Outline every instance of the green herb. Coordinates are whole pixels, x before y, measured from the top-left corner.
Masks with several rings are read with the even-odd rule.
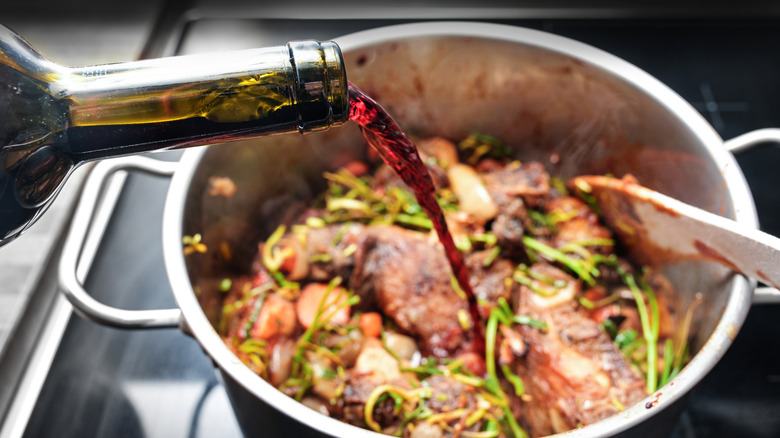
[[[299,283],[290,281],[285,278],[284,275],[279,272],[272,272],[272,276],[276,281],[278,285],[282,288],[297,290],[301,288]]]
[[[229,292],[232,286],[232,282],[230,278],[225,278],[223,279],[222,279],[219,285],[219,291],[222,292]]]
[[[341,168],[337,173],[324,172],[324,177],[333,182],[353,190],[356,196],[360,196],[366,198],[375,200],[381,198],[371,188],[369,184],[364,180],[354,175],[345,169]],[[332,185],[331,188],[338,187]]]
[[[311,325],[297,341],[297,348],[293,360],[291,374],[294,378],[300,376],[302,371],[306,372],[307,361],[304,360],[304,352],[312,345],[317,345],[313,340],[314,334],[321,330],[335,314],[343,308],[355,305],[359,302],[359,297],[351,294],[349,291],[343,292],[348,294],[346,300],[337,306],[329,313],[325,313],[326,307],[326,303],[338,301],[329,299],[331,293],[341,282],[341,278],[336,276],[329,284],[325,293],[320,301],[313,321]]]
[[[357,251],[358,247],[356,243],[351,243],[343,249],[342,254],[346,257],[348,257],[352,255]]]
[[[515,315],[512,319],[512,321],[518,324],[528,325],[528,326],[536,328],[541,330],[545,332],[548,330],[548,325],[544,322],[530,317],[525,315]]]
[[[305,222],[307,227],[316,228],[321,228],[325,226],[326,224],[324,220],[322,218],[318,217],[308,217]]]
[[[403,372],[411,372],[417,374],[422,380],[432,375],[444,375],[445,373],[436,366],[432,365],[425,365],[421,364],[421,365],[412,368],[406,367],[402,367],[401,370]]]
[[[514,418],[506,400],[506,396],[500,387],[495,365],[495,346],[499,321],[508,319],[512,315],[506,315],[506,311],[500,306],[492,310],[487,323],[485,335],[486,349],[486,368],[488,376],[484,381],[484,387],[500,400],[502,401],[502,408],[505,415],[500,419],[505,422],[512,432],[515,438],[528,438],[527,434],[518,424]]]
[[[595,308],[595,304],[592,301],[582,296],[577,297],[578,301],[585,309],[592,310]]]
[[[634,297],[639,315],[647,351],[647,367],[646,376],[648,393],[655,392],[657,385],[657,346],[656,348],[658,330],[657,326],[658,322],[656,317],[653,328],[649,319],[647,308],[641,291],[637,285],[633,275],[620,269],[619,272],[624,283],[629,287]],[[651,303],[651,308],[654,301],[654,299]],[[655,312],[658,311],[656,306]]]
[[[325,196],[325,206],[328,212],[322,217],[323,224],[332,224],[356,221],[372,225],[383,224],[394,224],[408,228],[426,230],[432,229],[432,223],[409,191],[396,187],[389,190],[382,194],[375,192],[370,185],[370,177],[359,178],[342,169],[335,173],[324,173],[325,178],[329,180],[331,185]],[[348,189],[346,193],[341,188]]]
[[[182,237],[182,244],[184,245],[183,252],[185,256],[189,255],[193,253],[207,253],[207,246],[201,242],[202,238],[201,234],[197,233],[192,236],[186,236],[186,235]]]
[[[309,257],[307,261],[311,263],[315,263],[320,262],[326,263],[332,261],[333,259],[332,255],[327,253],[317,253]]]
[[[550,216],[536,210],[528,210],[528,214],[531,219],[534,231],[544,231],[549,230],[553,233],[555,230],[555,222],[551,220]]]
[[[495,354],[496,340],[499,321],[503,316],[501,310],[495,307],[491,312],[487,322],[485,335],[486,349],[486,369],[488,376],[485,383],[492,386],[491,391],[495,396],[504,396],[498,384],[498,378],[496,374],[495,361]]]
[[[476,243],[482,243],[486,249],[496,246],[498,240],[494,233],[490,232],[486,232],[478,234],[469,235],[469,240]]]
[[[515,392],[516,396],[521,396],[525,393],[525,389],[522,380],[519,376],[512,372],[508,365],[502,365],[502,371],[507,380],[513,385]]]
[[[348,225],[346,224],[340,227],[337,233],[334,237],[331,242],[331,246],[335,246],[339,244],[344,235],[348,229]]]
[[[639,334],[633,329],[628,330],[622,331],[616,334],[614,341],[615,343],[621,350],[631,345],[635,341]]]
[[[243,341],[239,346],[239,351],[249,354],[256,354],[262,356],[267,356],[266,346],[267,348],[267,342],[264,340],[250,338]]]
[[[461,288],[458,281],[453,274],[450,277],[450,283],[453,289],[460,299],[466,300],[467,298],[465,293]]]
[[[513,275],[512,279],[519,284],[523,285],[527,287],[534,293],[541,296],[548,297],[556,295],[559,291],[561,287],[557,287],[553,290],[543,289],[537,286],[539,282],[535,282],[533,278],[531,278],[529,274],[521,270],[516,270]]]
[[[458,143],[459,150],[466,156],[466,160],[469,164],[474,165],[484,158],[506,158],[511,156],[513,151],[501,141],[493,137],[487,135],[475,133]]]
[[[427,407],[426,403],[424,402],[424,398],[420,398],[416,408],[402,419],[400,427],[395,436],[402,436],[403,431],[407,424],[411,422],[419,420],[423,420],[433,415],[433,411]]]
[[[359,200],[346,198],[329,198],[327,201],[327,210],[333,211],[341,209],[346,210],[350,210],[354,212],[358,212],[367,214],[371,213],[371,209],[369,205],[365,202]]]
[[[400,225],[405,225],[423,229],[430,230],[434,227],[430,219],[425,216],[404,214],[400,213],[394,216],[395,222]]]
[[[601,323],[602,329],[609,335],[610,339],[614,341],[618,333],[618,328],[612,319],[608,318]]]
[[[519,425],[513,415],[509,406],[503,406],[504,416],[502,420],[507,423],[512,433],[515,438],[529,438],[529,436]]]
[[[551,187],[552,187],[562,196],[568,196],[568,191],[565,184],[562,179],[555,177],[551,177],[549,181]]]
[[[579,211],[572,209],[574,210],[564,211],[556,210],[552,211],[546,215],[547,222],[553,226],[571,220],[579,215]]]
[[[547,245],[529,236],[523,236],[523,242],[526,247],[546,257],[562,264],[577,275],[584,282],[591,286],[595,285],[595,281],[590,271],[590,267],[585,264],[582,260],[575,259],[558,250]]]
[[[600,207],[596,199],[592,194],[592,187],[585,181],[581,179],[575,179],[575,186],[581,199],[588,205],[593,212],[600,216],[601,212]]]
[[[508,321],[512,318],[513,312],[507,301],[504,297],[499,297],[498,302],[497,300],[498,307],[502,313],[500,316],[502,322],[508,325],[509,323]]]
[[[485,259],[483,262],[483,266],[485,267],[489,267],[500,253],[501,252],[501,248],[497,246],[493,247],[489,255]]]
[[[471,325],[471,319],[467,310],[465,309],[459,309],[457,313],[457,318],[460,325],[463,330],[469,330]]]
[[[659,387],[665,385],[670,379],[671,374],[674,360],[673,353],[673,342],[671,339],[667,339],[664,346],[664,364],[661,376],[660,376],[658,385]]]
[[[280,242],[286,230],[285,225],[280,225],[268,238],[263,246],[262,255],[262,261],[264,266],[272,273],[277,272],[286,258],[292,254],[292,250],[288,248],[284,250],[279,249],[276,245]]]
[[[245,334],[245,338],[251,338],[250,332],[253,326],[259,315],[260,311],[262,307],[267,294],[261,293],[257,298],[254,304],[252,312],[244,328]],[[271,285],[269,282],[269,286]]]

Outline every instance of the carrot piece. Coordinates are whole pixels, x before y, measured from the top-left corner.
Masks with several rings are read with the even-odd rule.
[[[382,318],[380,314],[376,312],[368,312],[360,315],[359,320],[359,324],[363,332],[366,337],[377,338],[380,336],[382,327]]]
[[[457,359],[463,360],[463,367],[472,373],[476,376],[484,376],[486,372],[486,364],[483,356],[474,352],[462,352],[457,355]]]
[[[290,245],[282,245],[282,253],[287,253],[281,264],[279,270],[284,273],[288,274],[294,271],[296,265],[297,259],[297,255],[294,248]]]
[[[356,177],[360,177],[368,173],[369,169],[367,165],[363,161],[353,160],[343,166],[346,170]]]
[[[322,310],[320,316],[320,321],[327,317],[330,323],[341,325],[346,324],[350,318],[350,307],[344,305],[348,298],[348,294],[343,287],[337,286],[330,289],[328,284],[314,283],[310,283],[303,288],[299,297],[295,304],[295,309],[299,323],[305,328],[311,327],[314,322],[322,302]],[[324,303],[323,299],[327,293]],[[335,310],[341,306],[344,306],[337,310]]]
[[[250,330],[250,336],[254,338],[269,339],[277,335],[291,335],[294,331],[296,327],[295,310],[293,303],[284,298],[278,296],[274,294],[270,294],[265,300],[258,315],[257,319]]]

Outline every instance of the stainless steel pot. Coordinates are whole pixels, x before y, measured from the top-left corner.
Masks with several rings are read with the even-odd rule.
[[[756,228],[756,213],[747,184],[728,148],[740,149],[765,140],[779,140],[778,131],[765,131],[725,144],[699,114],[675,93],[636,67],[590,46],[542,32],[501,25],[439,22],[394,26],[357,33],[336,40],[344,51],[349,79],[382,103],[410,134],[421,137],[439,135],[457,139],[476,131],[497,136],[516,149],[518,159],[543,161],[554,175],[565,178],[584,173],[632,174],[653,189]],[[179,309],[140,312],[112,309],[92,300],[76,279],[74,266],[100,189],[98,183],[88,183],[67,242],[61,268],[62,287],[81,314],[100,323],[122,327],[159,327],[179,325],[195,337],[220,370],[242,427],[249,436],[380,436],[317,414],[281,393],[246,368],[224,345],[209,321],[219,310],[206,287],[247,264],[258,241],[276,227],[281,207],[299,195],[310,194],[322,186],[321,174],[366,153],[358,129],[349,125],[308,136],[284,136],[187,151],[173,177],[163,219],[164,252],[169,278]],[[692,361],[671,383],[617,415],[563,435],[581,437],[620,435],[631,436],[668,434],[688,392],[715,365],[736,336],[751,303],[754,283],[721,267],[701,262],[690,262],[665,268],[680,294],[674,308],[681,316],[700,292],[704,296],[691,335]],[[172,173],[172,164],[134,157],[100,163],[92,172],[97,181],[127,167],[158,173]],[[206,195],[210,176],[229,176],[238,184],[238,195],[228,201]],[[210,252],[203,256],[183,257],[181,236],[201,233]],[[218,250],[223,241],[234,250],[231,262]]]

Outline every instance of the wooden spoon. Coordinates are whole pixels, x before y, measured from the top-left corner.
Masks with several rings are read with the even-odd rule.
[[[600,209],[600,215],[620,238],[640,263],[654,265],[688,259],[703,259],[715,261],[747,276],[778,288],[780,284],[780,240],[776,237],[674,199],[640,185],[630,175],[621,179],[602,176],[583,176],[573,178],[570,182],[583,200],[595,202]]]

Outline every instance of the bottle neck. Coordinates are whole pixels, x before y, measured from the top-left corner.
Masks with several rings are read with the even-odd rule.
[[[66,152],[78,161],[82,161],[162,149],[200,145],[281,133],[318,131],[345,122],[348,117],[347,83],[340,51],[336,45],[328,42],[302,41],[277,47],[201,55],[193,55],[81,68],[65,69],[59,80],[52,84],[51,93],[65,104],[69,118],[64,145]]]

